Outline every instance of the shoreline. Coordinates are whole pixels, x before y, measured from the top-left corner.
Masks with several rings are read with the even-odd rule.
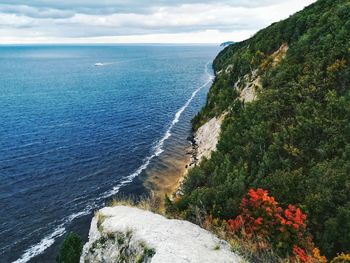
[[[191,149],[192,145],[187,147],[179,150],[179,152],[175,157],[173,153],[166,156],[162,157],[161,163],[166,167],[155,167],[149,171],[145,177],[143,184],[146,189],[153,193],[157,196],[161,197],[168,196],[172,196],[177,189],[179,184],[187,170],[186,166],[187,166],[190,161],[191,157],[188,153]]]
[[[205,158],[210,158],[212,152],[215,151],[218,142],[222,124],[228,112],[226,112],[217,117],[214,117],[201,126],[198,130],[187,137],[187,141],[191,144],[190,145],[176,154],[177,156],[174,154],[168,154],[162,161],[167,164],[172,164],[163,169],[155,169],[149,173],[145,179],[143,184],[145,188],[152,192],[157,196],[162,197],[167,196],[170,198],[174,198],[182,195],[181,188],[182,183],[189,171],[191,169],[197,165]]]
[[[191,161],[199,159],[194,152],[194,145],[193,140],[189,140],[188,138],[194,138],[195,141],[197,133],[191,134],[187,137],[187,141],[191,143],[190,147],[185,147],[181,149],[176,149],[173,153],[166,156],[161,156],[161,163],[165,164],[165,168],[156,169],[157,167],[148,171],[143,184],[145,188],[152,192],[157,196],[162,197],[168,196],[170,197],[174,195],[181,186],[181,182],[187,173],[189,168],[195,162]],[[208,66],[210,62],[205,63],[205,72],[208,76],[208,80],[201,86],[195,90],[185,104],[176,114],[168,133],[170,138],[170,132],[173,127],[179,120],[179,118],[184,110],[186,109],[192,100],[201,89],[205,87],[209,84],[212,85],[215,76],[209,73]],[[179,155],[178,157],[175,155]],[[192,157],[188,156],[191,155]]]

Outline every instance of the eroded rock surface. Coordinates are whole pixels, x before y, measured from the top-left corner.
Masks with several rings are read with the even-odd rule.
[[[122,206],[106,207],[99,211],[92,221],[89,236],[89,242],[85,244],[80,261],[81,263],[94,262],[137,262],[166,263],[231,263],[240,262],[239,257],[232,252],[228,244],[224,241],[219,239],[211,233],[190,222],[181,220],[169,219],[157,214],[147,211],[132,207]],[[120,261],[122,259],[127,261]]]
[[[201,163],[200,162],[204,157],[206,158],[210,158],[211,153],[216,150],[216,148],[219,138],[222,123],[226,115],[226,113],[225,113],[218,117],[215,117],[211,119],[199,128],[195,134],[195,138],[194,139],[197,147],[196,152],[197,163]]]

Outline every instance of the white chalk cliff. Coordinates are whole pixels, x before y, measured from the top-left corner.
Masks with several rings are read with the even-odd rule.
[[[211,233],[190,222],[181,220],[169,219],[157,214],[147,211],[132,207],[122,206],[117,206],[113,207],[106,207],[100,210],[92,220],[89,236],[89,241],[85,244],[80,261],[81,263],[96,262],[137,262],[166,263],[231,263],[240,262],[240,258],[236,254],[232,252],[229,245],[224,241],[219,239]]]
[[[218,117],[214,117],[207,122],[199,128],[195,134],[195,138],[194,139],[198,147],[197,149],[196,156],[198,163],[204,158],[210,158],[211,153],[216,150],[216,147],[218,142],[221,129],[222,122],[223,122],[226,115],[226,113],[225,113]]]

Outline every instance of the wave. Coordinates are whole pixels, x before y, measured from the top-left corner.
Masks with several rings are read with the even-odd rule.
[[[98,207],[99,202],[118,193],[120,189],[133,181],[133,179],[140,175],[149,165],[152,159],[160,155],[163,151],[164,142],[172,135],[171,132],[173,128],[179,121],[182,114],[189,105],[199,91],[205,87],[213,81],[214,77],[209,71],[208,67],[210,62],[205,63],[205,72],[208,76],[208,80],[201,86],[194,91],[191,96],[186,102],[176,113],[170,125],[165,133],[161,139],[157,141],[157,142],[153,148],[153,153],[149,156],[144,159],[142,165],[135,171],[126,177],[111,190],[102,194],[97,198],[81,212],[75,213],[66,218],[63,223],[57,226],[51,234],[45,237],[38,243],[34,245],[27,249],[21,257],[12,263],[24,263],[28,262],[32,258],[41,254],[48,248],[53,245],[56,239],[64,235],[66,231],[66,226],[70,223],[75,219],[89,214]]]

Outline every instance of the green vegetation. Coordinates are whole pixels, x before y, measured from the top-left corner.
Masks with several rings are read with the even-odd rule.
[[[332,263],[350,263],[350,256],[349,254],[345,254],[343,253],[341,254],[336,256],[331,262]]]
[[[81,252],[82,254],[83,243],[80,237],[73,233],[69,233],[65,238],[60,248],[58,256],[56,258],[56,262],[59,263],[79,263]]]
[[[94,241],[91,245],[88,252],[84,259],[85,262],[105,262],[106,258],[111,260],[117,263],[140,263],[149,262],[156,252],[154,248],[149,247],[145,242],[141,241],[136,242],[132,240],[133,236],[133,232],[129,230],[125,232],[105,233],[99,233],[101,234],[100,238]]]
[[[97,215],[97,228],[99,232],[102,232],[103,231],[103,227],[102,225],[105,220],[105,216],[102,214],[98,212],[97,211],[96,217]]]
[[[171,210],[190,220],[195,220],[196,207],[204,210],[216,218],[229,219],[238,216],[240,201],[250,188],[265,188],[285,207],[289,204],[295,204],[307,213],[308,227],[315,243],[326,256],[332,257],[341,252],[350,253],[350,44],[350,2],[346,0],[320,0],[302,11],[259,32],[251,39],[228,46],[217,57],[214,62],[214,68],[217,76],[209,93],[205,107],[193,120],[193,129],[196,130],[210,118],[228,110],[217,149],[210,160],[204,160],[201,164],[190,171],[183,188],[184,196],[171,206]],[[258,99],[249,103],[243,103],[239,98],[239,92],[234,87],[235,83],[257,70],[262,86],[258,91]],[[290,47],[284,57],[274,64],[272,55],[283,45]]]
[[[154,248],[152,248],[148,247],[146,243],[142,242],[141,241],[139,245],[143,248],[143,253],[137,258],[136,262],[139,263],[147,262],[148,259],[152,258],[155,254],[156,252]]]

